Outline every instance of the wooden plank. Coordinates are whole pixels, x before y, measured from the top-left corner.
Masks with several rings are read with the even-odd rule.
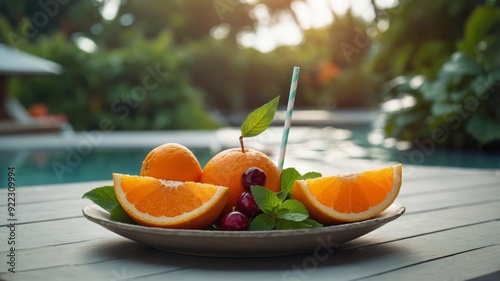
[[[81,198],[84,193],[96,187],[107,185],[112,185],[112,181],[95,181],[89,182],[63,184],[46,185],[29,187],[20,187],[16,189],[16,195],[17,203],[21,205],[26,204],[40,202],[45,202],[69,199]],[[6,198],[7,194],[7,189],[0,189],[0,198]],[[0,202],[0,206],[6,206],[8,202]]]
[[[411,237],[426,235],[437,232],[459,228],[482,223],[500,220],[500,202],[488,203],[433,211],[431,215],[424,213],[405,214],[397,220],[387,224],[363,237],[356,239],[341,246],[342,249],[349,249],[354,248],[404,239]]]
[[[35,248],[28,250],[20,250],[16,253],[17,261],[17,271],[19,272],[45,268],[57,267],[73,265],[99,263],[99,262],[121,258],[132,257],[140,253],[145,254],[152,251],[152,249],[124,238],[118,236],[111,239],[99,239],[91,240],[80,243],[63,244],[51,247]],[[5,264],[4,260],[6,255],[2,252],[1,262]],[[0,268],[0,272],[4,272],[4,268]]]
[[[408,267],[402,268],[396,270],[365,278],[359,279],[358,280],[374,281],[378,280],[382,281],[389,280],[466,280],[491,274],[496,272],[496,279],[493,275],[483,280],[499,280],[500,272],[500,245],[487,247],[481,248],[425,262]]]
[[[44,248],[55,246],[63,244],[80,243],[91,240],[121,238],[121,236],[109,231],[94,223],[87,220],[81,216],[81,217],[62,220],[51,221],[21,225],[17,225],[16,234],[17,244],[15,249],[22,250]],[[8,237],[8,230],[5,226],[0,229],[0,237]],[[0,251],[5,251],[4,245],[1,245]]]
[[[16,281],[37,280],[65,281],[72,280],[98,280],[109,281],[127,280],[125,279],[118,279],[122,276],[120,272],[115,269],[108,270],[102,269],[97,266],[83,265],[85,266],[71,265],[56,267],[46,269],[42,272],[37,270],[33,271],[10,273],[0,273],[0,280]]]
[[[277,258],[255,259],[215,259],[176,255],[153,250],[122,238],[102,239],[20,251],[17,253],[20,262],[17,277],[27,278],[35,273],[42,276],[56,276],[61,273],[60,267],[73,266],[73,272],[80,272],[84,277],[84,272],[95,269],[103,274],[100,278],[110,278],[108,273],[103,269],[118,265],[127,268],[134,268],[134,273],[141,272],[139,280],[156,280],[163,278],[176,280],[203,278],[207,280],[233,280],[239,276],[269,280],[279,278],[286,280],[296,280],[303,275],[314,280],[337,278],[341,280],[347,280],[364,277],[399,269],[475,249],[498,244],[497,238],[500,234],[500,220],[428,234],[391,242],[330,253],[326,251],[321,253]],[[3,252],[0,256],[5,256]]]
[[[17,224],[22,224],[52,220],[58,220],[66,218],[82,217],[82,208],[92,202],[88,200],[80,199],[72,199],[68,200],[63,200],[42,202],[27,204],[17,205],[16,212]],[[0,218],[1,227],[8,224],[7,220],[2,218],[7,214],[3,214]]]
[[[138,276],[146,276],[150,274],[179,270],[187,267],[181,267],[188,262],[183,259],[193,259],[190,257],[178,256],[153,250],[149,255],[138,260],[133,258],[129,258],[110,260],[101,263],[85,264],[71,264],[63,266],[47,268],[42,270],[24,271],[13,274],[9,273],[0,273],[0,280],[5,280],[14,281],[18,280],[22,281],[29,280],[43,280],[39,277],[49,277],[51,281],[86,280],[131,280]],[[204,260],[200,258],[194,265],[210,262],[210,260]],[[170,262],[168,264],[164,263],[166,259]]]
[[[479,225],[445,231],[398,241],[329,254],[325,250],[322,254],[288,257],[276,259],[240,260],[221,260],[192,268],[137,278],[137,280],[158,280],[162,279],[171,280],[199,279],[208,280],[236,280],[243,277],[248,279],[271,280],[351,280],[397,270],[442,258],[455,255],[478,248],[498,245],[498,238],[500,234],[500,220]],[[498,260],[484,260],[487,269],[498,268]],[[433,268],[437,271],[441,269]]]
[[[407,209],[408,214],[419,212],[427,212],[447,208],[452,208],[474,204],[478,204],[496,201],[500,200],[500,186],[483,186],[474,188],[457,190],[458,191],[449,191],[437,192],[433,194],[417,194],[410,196],[402,196],[397,198],[396,201],[404,205]]]
[[[497,175],[483,174],[479,176],[472,177],[469,175],[442,175],[441,177],[427,178],[416,181],[405,182],[403,179],[400,196],[409,196],[423,194],[430,194],[438,192],[443,192],[460,190],[465,189],[470,189],[478,187],[486,187],[488,186],[500,188],[500,176]]]
[[[147,275],[153,271],[171,271],[211,262],[210,258],[184,256],[167,253],[134,242],[124,238],[115,237],[111,239],[103,239],[88,241],[81,243],[62,244],[57,246],[18,251],[16,254],[17,258],[16,275],[12,280],[33,280],[27,276],[52,276],[58,276],[63,272],[78,272],[80,276],[85,276],[88,281],[86,271],[99,273],[94,280],[110,280],[116,272],[123,274],[123,270],[132,269],[133,274]],[[1,263],[5,264],[4,256],[2,252]],[[6,270],[1,268],[0,273],[7,274]],[[71,267],[70,271],[62,269]]]
[[[479,179],[484,176],[489,177],[500,177],[500,171],[493,169],[480,169],[462,168],[446,167],[424,166],[413,165],[403,164],[403,176],[409,181],[421,181],[430,180],[438,178],[447,178],[449,179],[457,177],[481,180]]]

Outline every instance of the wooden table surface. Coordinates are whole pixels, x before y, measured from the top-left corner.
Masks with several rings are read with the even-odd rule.
[[[274,258],[229,259],[188,256],[169,253],[150,248],[117,235],[85,219],[81,209],[91,202],[81,198],[82,194],[95,187],[110,184],[111,181],[27,187],[16,187],[15,229],[9,229],[7,198],[7,189],[0,189],[0,280],[236,280],[466,280],[476,278],[480,280],[500,280],[500,171],[486,170],[456,169],[407,166],[403,170],[403,185],[397,201],[406,207],[406,213],[396,220],[366,235],[345,244],[325,258],[317,259],[312,253]],[[9,272],[10,248],[7,237],[15,237],[15,273]],[[327,165],[302,162],[301,167],[332,174]],[[384,166],[384,163],[373,163],[374,167]]]

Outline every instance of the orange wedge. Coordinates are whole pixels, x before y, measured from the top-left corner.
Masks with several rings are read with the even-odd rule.
[[[292,197],[302,202],[309,212],[310,217],[325,225],[329,225],[364,220],[374,217],[386,209],[393,203],[399,192],[401,184],[402,174],[402,164],[396,165],[377,170],[371,170],[353,174],[323,177],[312,179],[295,181],[292,193]]]
[[[151,177],[145,177],[119,174],[113,173],[114,190],[120,204],[127,214],[138,223],[143,225],[167,228],[188,229],[201,229],[205,228],[215,221],[222,211],[228,199],[228,188],[214,185],[194,182],[184,182],[163,180]]]

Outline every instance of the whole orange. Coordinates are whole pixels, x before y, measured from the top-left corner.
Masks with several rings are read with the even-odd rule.
[[[229,188],[229,197],[223,212],[224,214],[232,210],[233,207],[236,206],[239,196],[245,191],[241,183],[241,178],[245,171],[253,166],[262,169],[266,175],[266,180],[264,186],[274,192],[280,191],[281,174],[278,168],[267,155],[259,151],[251,149],[245,149],[244,153],[239,147],[222,151],[209,160],[204,169],[201,177],[200,182],[216,185],[225,186]]]
[[[195,155],[189,149],[182,145],[175,143],[168,143],[157,147],[150,151],[143,162],[140,174],[142,176],[148,176],[160,179],[179,181],[192,181],[196,182],[200,180],[202,172],[200,164]]]

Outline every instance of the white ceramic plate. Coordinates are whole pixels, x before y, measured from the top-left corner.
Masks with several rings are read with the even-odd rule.
[[[88,205],[83,210],[83,215],[88,219],[115,233],[135,241],[169,252],[200,256],[223,257],[259,257],[280,256],[312,252],[325,248],[332,248],[366,234],[401,216],[405,211],[405,207],[398,203],[393,203],[389,208],[374,218],[363,221],[339,225],[310,229],[259,231],[243,231],[239,232],[225,231],[189,230],[168,229],[135,225],[111,221],[107,212],[95,204]]]

